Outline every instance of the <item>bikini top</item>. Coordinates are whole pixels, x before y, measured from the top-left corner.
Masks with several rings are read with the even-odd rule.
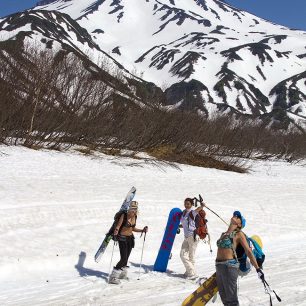
[[[136,217],[134,222],[135,222],[134,224],[131,224],[128,220],[127,218],[126,221],[124,225],[124,227],[129,228],[134,228],[136,225],[136,219],[138,217]]]
[[[234,231],[229,234],[224,233],[223,232],[221,236],[217,241],[217,246],[220,248],[228,249],[232,249],[233,241],[234,236],[236,235],[236,231]]]
[[[132,224],[129,222],[127,222],[125,226],[125,227],[129,227],[134,228],[136,225],[136,223]]]

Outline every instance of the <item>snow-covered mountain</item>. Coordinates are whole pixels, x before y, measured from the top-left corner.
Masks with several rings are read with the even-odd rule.
[[[5,60],[9,57],[13,57],[15,61],[20,61],[24,56],[24,52],[21,47],[22,45],[33,44],[37,47],[54,50],[54,56],[58,51],[62,51],[67,54],[72,53],[76,55],[83,63],[84,67],[97,78],[104,82],[113,90],[116,97],[123,101],[133,100],[134,102],[141,103],[141,96],[138,89],[144,85],[151,89],[151,94],[155,94],[154,88],[159,89],[153,84],[149,84],[131,74],[118,62],[111,56],[102,50],[85,28],[83,28],[73,19],[68,15],[57,11],[35,10],[30,10],[24,12],[13,14],[4,19],[0,20],[0,41],[2,40],[0,47],[0,57]]]
[[[68,14],[90,37],[89,41],[78,41],[85,49],[94,47],[108,54],[129,71],[137,71],[144,80],[152,82],[166,90],[167,103],[174,107],[195,108],[209,114],[214,111],[230,109],[237,112],[249,115],[261,115],[280,112],[286,112],[291,118],[306,120],[306,32],[291,29],[275,24],[233,7],[223,1],[215,0],[54,0],[39,1],[35,9],[44,21],[41,28],[48,32],[53,31],[47,24],[58,13]],[[9,17],[1,23],[1,38],[13,35],[12,30],[6,28],[10,23]],[[69,35],[73,44],[77,39],[76,35]],[[31,29],[34,33],[38,30],[32,24]],[[14,33],[22,31],[22,27],[16,28]],[[69,24],[64,30],[71,32]],[[45,15],[43,11],[53,11]],[[94,55],[91,60],[96,60]]]

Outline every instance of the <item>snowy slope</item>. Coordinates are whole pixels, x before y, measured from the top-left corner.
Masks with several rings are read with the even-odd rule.
[[[59,0],[39,3],[37,9],[56,10],[66,13],[76,20],[93,35],[95,42],[105,51],[112,55],[122,64],[131,71],[137,69],[145,79],[163,87],[182,81],[198,80],[204,84],[213,100],[202,98],[205,110],[209,109],[209,104],[227,104],[244,114],[264,114],[272,110],[275,99],[284,97],[274,97],[271,91],[277,84],[288,78],[300,76],[306,69],[306,32],[290,29],[267,21],[217,0],[87,0],[79,1],[75,0],[65,1]],[[301,86],[297,85],[296,89],[300,94],[296,115],[305,116],[305,97],[303,97],[305,79],[301,78]],[[285,97],[283,108],[290,108],[291,102],[290,97]],[[231,79],[232,83],[227,83],[224,79]],[[228,68],[224,76],[224,68]],[[170,101],[173,104],[180,101]],[[233,72],[237,77],[233,78]]]
[[[0,233],[0,305],[30,305],[179,305],[185,297],[198,286],[178,276],[185,271],[178,255],[183,236],[177,236],[167,273],[154,273],[152,269],[160,243],[169,210],[174,206],[182,207],[183,198],[201,193],[208,205],[224,218],[229,219],[233,210],[240,209],[247,219],[246,234],[259,234],[263,240],[266,259],[264,270],[267,280],[284,301],[280,304],[275,301],[275,305],[305,305],[306,293],[306,232],[305,228],[306,214],[305,202],[306,192],[306,167],[279,162],[255,162],[250,174],[240,174],[181,165],[181,170],[154,164],[144,160],[133,160],[126,158],[115,158],[102,155],[84,156],[76,152],[64,153],[49,151],[37,151],[24,148],[0,146],[0,216],[1,220]],[[139,226],[148,225],[149,229],[144,251],[144,257],[140,280],[137,280],[141,254],[142,240],[137,235],[135,248],[130,257],[130,282],[123,282],[120,286],[108,285],[106,281],[110,266],[111,244],[100,264],[94,263],[93,256],[100,242],[111,223],[113,215],[120,205],[126,193],[132,185],[137,187],[136,199],[140,204]],[[208,211],[209,228],[213,242],[213,252],[211,256],[207,246],[200,243],[196,256],[198,274],[208,276],[214,272],[215,241],[225,228],[224,224]],[[240,280],[239,294],[241,305],[269,305],[269,300],[254,272]],[[114,264],[119,258],[117,247],[114,252]],[[219,298],[214,305],[222,305]]]

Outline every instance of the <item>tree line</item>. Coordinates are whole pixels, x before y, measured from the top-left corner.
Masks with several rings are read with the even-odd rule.
[[[241,116],[221,115],[210,118],[191,111],[169,110],[162,104],[162,99],[154,98],[148,94],[139,100],[136,96],[128,96],[124,94],[105,77],[105,75],[113,76],[121,82],[125,82],[121,71],[105,59],[101,60],[95,72],[89,70],[84,63],[84,59],[70,52],[54,52],[50,50],[42,50],[34,46],[24,46],[21,52],[0,48],[0,144],[21,144],[32,148],[67,149],[74,145],[83,146],[91,150],[119,152],[126,149],[136,152],[147,152],[158,158],[174,161],[243,172],[243,159],[258,159],[279,158],[294,162],[306,158],[306,134],[298,129],[278,130],[271,129],[260,120]]]

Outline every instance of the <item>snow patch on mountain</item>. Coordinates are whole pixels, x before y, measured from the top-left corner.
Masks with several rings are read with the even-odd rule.
[[[210,115],[209,109],[215,109],[214,105],[223,105],[223,109],[232,108],[240,113],[252,115],[264,114],[276,109],[280,105],[284,111],[298,113],[303,119],[305,102],[303,81],[299,82],[294,78],[306,72],[306,32],[291,29],[275,24],[229,5],[225,1],[213,0],[60,0],[51,1],[45,0],[38,3],[36,10],[42,26],[37,28],[29,24],[10,27],[12,20],[7,17],[2,25],[3,40],[14,37],[21,31],[31,29],[31,36],[43,40],[45,35],[50,40],[69,45],[85,54],[85,49],[91,49],[87,54],[97,64],[102,53],[108,54],[122,69],[126,69],[159,86],[164,89],[176,84],[196,84],[192,81],[198,81],[197,89],[203,88],[203,93],[197,94],[197,98],[202,97],[202,111]],[[80,26],[78,30],[68,22],[62,22],[65,17],[54,16],[55,12],[67,14]],[[283,95],[283,82],[291,77],[295,80],[289,94]],[[51,27],[50,22],[61,27],[62,33],[61,40]],[[168,105],[178,105],[179,100],[168,101]],[[299,107],[296,102],[292,108],[291,96],[295,101],[298,95]],[[79,33],[87,32],[85,40],[80,39]],[[189,103],[185,100],[180,107]],[[285,96],[286,102],[280,102]],[[197,99],[196,109],[200,103]],[[46,10],[46,14],[40,13]],[[44,27],[50,27],[47,31]]]

